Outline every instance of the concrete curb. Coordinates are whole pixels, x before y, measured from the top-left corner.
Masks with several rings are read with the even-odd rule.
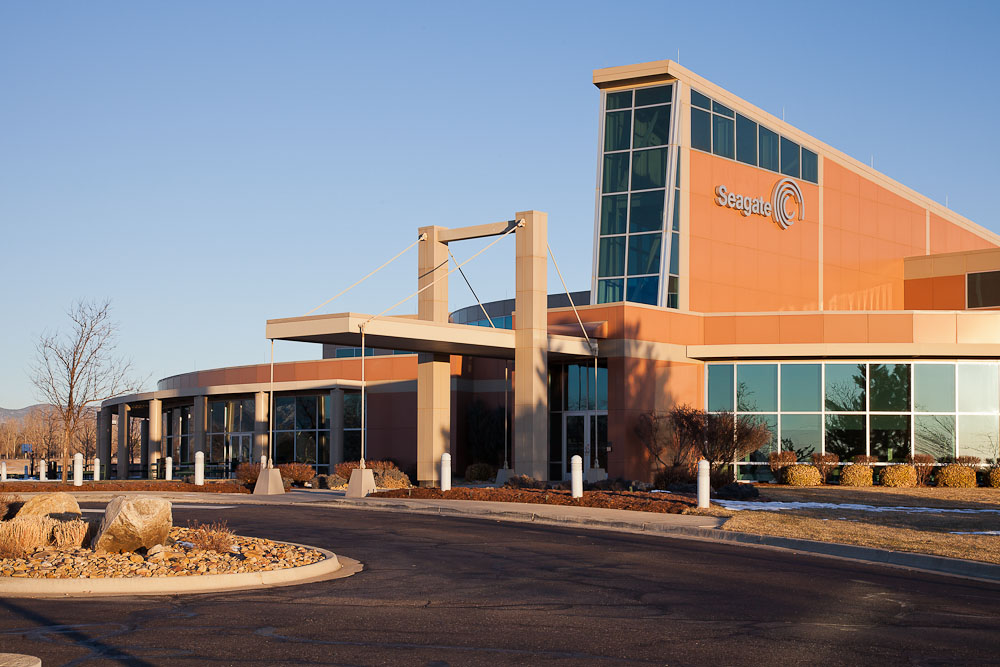
[[[371,500],[344,500],[320,503],[320,506],[403,512],[562,526],[664,536],[795,551],[820,556],[861,562],[943,575],[1000,583],[1000,565],[917,553],[895,551],[845,544],[726,531],[718,527],[723,521],[713,517],[702,517],[707,521],[716,523],[717,527],[668,526],[655,521],[612,521],[600,519],[583,519],[568,516],[544,515],[529,510],[519,511],[505,509],[501,511],[471,512],[461,507],[439,507],[415,508],[410,505],[389,500],[372,503]]]
[[[336,556],[333,552],[315,547],[285,542],[318,550],[325,555],[324,560],[304,566],[262,572],[168,577],[142,577],[49,579],[0,577],[0,598],[73,597],[161,595],[208,593],[287,586],[350,576],[360,571],[363,566],[357,560]]]

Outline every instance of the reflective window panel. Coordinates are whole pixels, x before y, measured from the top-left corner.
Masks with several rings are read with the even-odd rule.
[[[780,409],[784,412],[798,412],[819,411],[821,407],[821,364],[782,364],[781,369],[781,405]]]
[[[737,377],[736,392],[739,411],[754,412],[772,412],[777,410],[777,364],[739,364],[737,368]]]

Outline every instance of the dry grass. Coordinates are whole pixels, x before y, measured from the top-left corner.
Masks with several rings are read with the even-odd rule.
[[[0,523],[0,558],[20,558],[32,552],[37,548],[48,546],[51,542],[53,529],[58,522],[51,518],[39,516],[17,518]]]
[[[723,525],[722,529],[762,535],[769,535],[857,545],[891,550],[922,553],[1000,564],[1000,536],[948,534],[952,530],[996,530],[1000,521],[995,514],[986,518],[967,515],[908,515],[904,513],[880,513],[857,512],[849,513],[837,510],[824,510],[828,517],[818,517],[818,511],[811,511],[808,517],[802,512],[740,511]],[[841,518],[826,518],[835,514]]]
[[[904,488],[824,486],[806,488],[778,485],[760,484],[758,488],[763,499],[777,501],[796,501],[842,503],[855,503],[882,506],[906,506],[995,509],[1000,508],[1000,489],[988,488],[950,488],[928,487]]]
[[[224,520],[211,523],[189,522],[188,527],[189,531],[186,540],[192,543],[194,548],[221,553],[228,553],[233,549],[235,535]]]
[[[51,543],[58,548],[75,548],[83,546],[89,530],[89,525],[87,521],[77,519],[67,521],[59,521],[53,526],[52,531]]]

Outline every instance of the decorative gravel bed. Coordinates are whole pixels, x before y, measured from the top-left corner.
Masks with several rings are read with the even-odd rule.
[[[154,546],[152,554],[128,553],[119,554],[98,553],[86,548],[58,549],[51,547],[38,550],[24,558],[12,558],[0,559],[0,576],[38,578],[87,578],[172,577],[212,574],[249,573],[298,567],[324,560],[324,555],[318,550],[253,537],[233,536],[233,550],[228,553],[196,549],[187,540],[192,529],[175,527],[170,530],[168,545],[161,550]]]
[[[21,481],[0,483],[0,493],[63,492],[100,491],[110,492],[123,491],[190,492],[209,493],[251,493],[250,489],[238,482],[230,480],[224,481],[206,481],[205,485],[199,486],[181,481],[136,480],[110,481],[85,481],[82,486],[76,487],[69,483],[53,481],[40,482],[34,481]]]
[[[697,506],[696,499],[686,496],[658,493],[619,491],[585,491],[582,498],[572,498],[570,491],[553,489],[546,490],[534,489],[496,488],[454,488],[446,492],[433,488],[416,488],[391,490],[374,493],[369,497],[465,500],[524,503],[632,510],[637,511],[680,514]]]

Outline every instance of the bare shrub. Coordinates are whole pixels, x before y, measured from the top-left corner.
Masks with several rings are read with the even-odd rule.
[[[345,479],[350,479],[351,471],[359,467],[359,461],[346,461],[335,465],[334,473]],[[391,461],[383,460],[385,461],[365,461],[365,467],[372,470],[377,474],[382,471],[390,469],[395,470],[399,470],[398,466]]]
[[[857,464],[870,466],[874,464],[878,463],[878,456],[857,455],[853,458],[853,462]]]
[[[689,466],[673,466],[667,467],[659,471],[654,475],[653,482],[653,486],[658,489],[664,490],[668,490],[671,485],[678,484],[690,484],[695,483],[696,479],[695,471]]]
[[[1000,488],[1000,467],[994,467],[989,470],[987,477],[987,485],[992,488]]]
[[[925,486],[929,485],[930,479],[937,461],[933,456],[925,454],[917,454],[906,457],[907,462],[915,468],[918,486]]]
[[[310,464],[294,462],[281,464],[277,466],[283,479],[291,480],[293,483],[300,484],[311,481],[315,476],[315,468]]]
[[[508,488],[523,489],[546,489],[547,485],[546,482],[524,475],[519,475],[510,478],[505,482],[504,486]]]
[[[794,451],[785,450],[778,452],[771,452],[769,455],[769,466],[776,481],[780,482],[783,481],[783,470],[787,467],[797,463],[797,456]]]
[[[496,469],[491,465],[487,463],[473,463],[466,467],[464,478],[467,481],[489,481],[495,478],[496,474]]]
[[[833,453],[821,454],[817,452],[811,455],[812,464],[820,473],[823,485],[827,483],[829,474],[833,471],[839,462],[839,456]]]
[[[0,523],[0,557],[7,558],[21,558],[38,548],[48,546],[51,541],[53,528],[57,522],[51,518],[39,516],[17,518]]]
[[[59,548],[77,548],[83,545],[89,529],[88,522],[78,519],[67,521],[59,521],[52,529],[52,544]]]
[[[196,522],[188,522],[189,533],[186,540],[193,544],[194,548],[221,553],[229,553],[233,549],[235,536],[232,530],[228,528],[226,521],[221,521],[209,523]]]
[[[691,424],[697,422],[699,410],[686,406],[679,406],[668,412],[654,412],[641,414],[634,430],[635,434],[652,458],[658,463],[662,470],[672,470],[678,473],[686,469],[693,478],[697,461],[697,454],[688,432]]]
[[[955,458],[955,464],[975,469],[979,468],[982,462],[981,457],[971,456],[960,456]]]
[[[238,465],[235,471],[235,478],[246,485],[252,485],[256,483],[260,473],[260,464],[244,462]]]

